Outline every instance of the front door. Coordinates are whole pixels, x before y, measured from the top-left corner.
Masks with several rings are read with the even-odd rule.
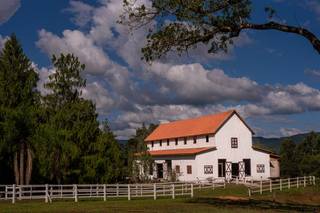
[[[238,177],[239,175],[239,164],[237,163],[232,163],[232,178]]]
[[[251,159],[243,159],[243,161],[245,165],[245,176],[251,176]]]
[[[163,164],[157,164],[157,178],[163,178]]]
[[[218,159],[218,177],[225,177],[225,169],[226,159]]]

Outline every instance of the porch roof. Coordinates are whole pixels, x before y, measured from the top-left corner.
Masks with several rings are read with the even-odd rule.
[[[217,147],[204,147],[200,148],[192,148],[178,149],[164,150],[148,151],[151,156],[177,156],[190,155],[194,155],[208,151],[217,149],[215,148]]]

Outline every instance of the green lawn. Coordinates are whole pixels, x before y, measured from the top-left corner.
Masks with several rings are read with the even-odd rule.
[[[91,200],[80,200],[77,204],[72,201],[60,201],[54,200],[52,204],[47,204],[42,201],[19,201],[14,205],[8,202],[0,202],[0,212],[151,212],[170,212],[174,213],[179,212],[184,212],[188,213],[195,212],[234,212],[238,213],[245,212],[281,212],[306,211],[312,211],[316,209],[320,210],[320,194],[319,187],[311,187],[288,190],[280,192],[278,190],[274,197],[270,192],[263,195],[254,195],[249,199],[246,186],[238,185],[227,185],[226,189],[219,188],[214,190],[210,189],[195,191],[195,195],[193,199],[187,198],[180,198],[173,200],[169,198],[164,198],[156,200],[151,199],[136,199],[129,201],[122,199],[117,200],[111,199],[104,202],[100,200],[93,201]]]

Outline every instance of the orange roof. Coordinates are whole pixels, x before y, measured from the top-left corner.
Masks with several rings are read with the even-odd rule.
[[[193,155],[201,153],[207,151],[215,149],[215,147],[204,147],[202,148],[192,148],[180,149],[164,150],[148,151],[151,156],[166,156],[175,155],[173,156],[182,155]]]
[[[223,112],[215,114],[203,116],[196,118],[183,120],[175,121],[169,123],[161,124],[144,140],[146,141],[151,141],[183,137],[202,135],[209,134],[215,134],[234,113],[245,123],[239,115],[234,109],[229,111]],[[247,126],[251,131],[251,129]]]

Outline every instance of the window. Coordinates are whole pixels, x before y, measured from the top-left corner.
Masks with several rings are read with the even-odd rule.
[[[187,165],[187,174],[192,174],[192,166],[191,165]]]
[[[204,165],[204,174],[213,174],[213,166],[211,165]]]
[[[167,139],[167,146],[169,146],[169,139]]]
[[[151,147],[154,147],[154,142],[152,140],[151,145]]]
[[[207,135],[206,138],[206,142],[209,142],[209,135]]]
[[[187,138],[184,138],[184,145],[188,144],[187,143]]]
[[[178,175],[180,172],[180,167],[181,166],[177,165],[175,167],[175,171]]]
[[[162,140],[160,140],[159,145],[162,146]]]
[[[257,173],[264,173],[265,171],[265,165],[263,164],[257,164]]]
[[[193,143],[196,144],[197,142],[197,138],[195,136],[193,139]]]
[[[238,148],[238,138],[231,138],[231,148]]]
[[[176,138],[175,141],[175,145],[178,145],[178,138]]]

